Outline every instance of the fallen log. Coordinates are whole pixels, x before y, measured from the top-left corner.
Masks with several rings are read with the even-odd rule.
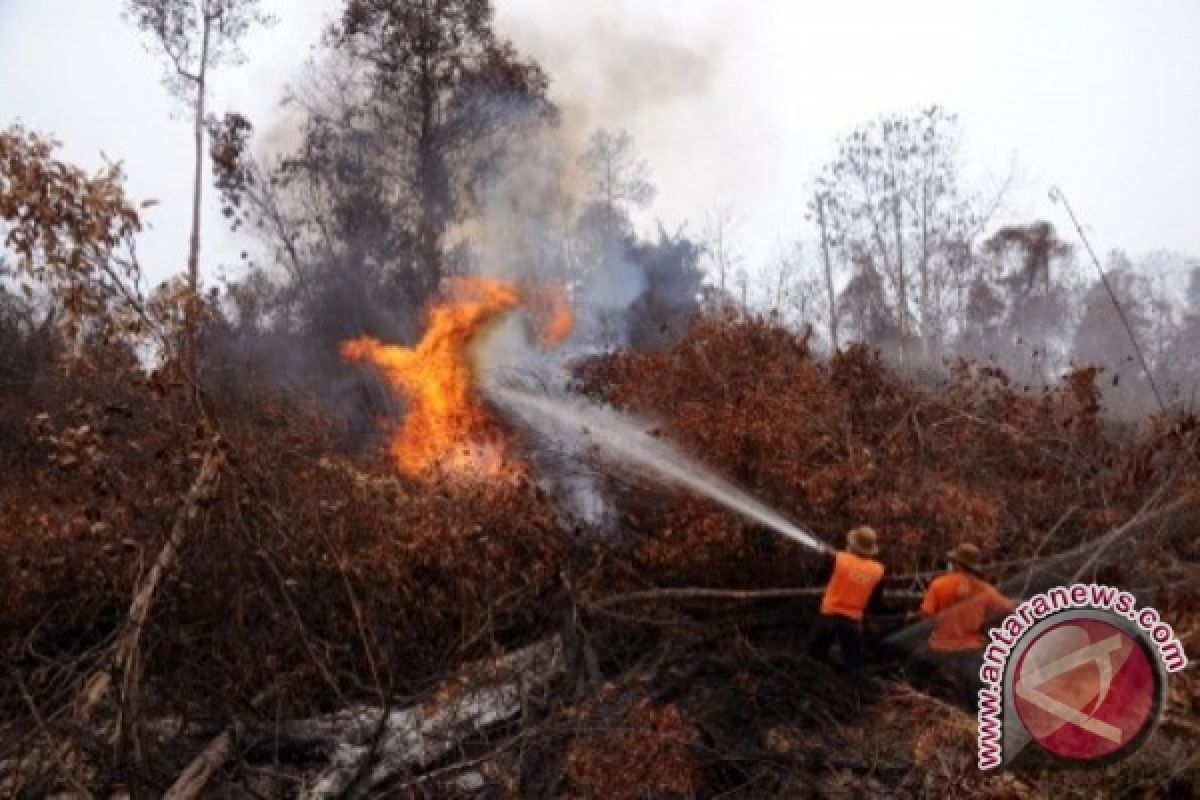
[[[163,577],[174,565],[202,501],[209,496],[217,481],[223,459],[218,441],[213,443],[203,458],[200,468],[177,513],[167,538],[150,570],[135,591],[125,623],[112,648],[111,657],[102,660],[86,681],[74,704],[74,714],[79,723],[86,725],[90,723],[102,701],[112,692],[114,676],[121,676],[122,684],[119,688],[122,698],[129,704],[136,689],[139,643],[153,601]],[[87,782],[82,759],[74,742],[68,739],[58,750],[56,761],[62,765],[65,781],[73,786],[84,786]],[[107,728],[106,738],[110,744],[115,742],[121,728],[120,717]]]
[[[304,800],[322,800],[376,788],[393,777],[426,769],[470,737],[519,714],[528,691],[549,681],[564,669],[562,640],[556,635],[492,661],[473,664],[452,682],[448,692],[440,693],[429,703],[398,710],[358,707],[315,718],[283,723],[275,734],[288,741],[333,746],[330,764],[300,796]]]
[[[84,727],[90,725],[100,705],[113,689],[114,675],[122,678],[121,697],[128,702],[135,690],[139,644],[153,601],[163,577],[173,566],[203,500],[209,496],[217,481],[223,460],[219,443],[214,441],[205,455],[197,474],[176,515],[169,533],[151,568],[134,593],[126,620],[112,647],[108,658],[102,658],[74,700],[73,711],[76,721]],[[64,792],[73,797],[92,797],[87,788],[88,778],[83,758],[75,741],[68,739],[57,744],[50,742],[52,753],[50,761],[56,771]],[[33,752],[6,770],[5,785],[19,785],[42,766]],[[122,726],[119,717],[103,728],[105,737],[110,744],[114,743]],[[30,707],[35,719],[39,719],[36,707]],[[51,737],[42,722],[44,736]]]
[[[170,532],[151,569],[135,592],[125,625],[114,647],[111,663],[100,667],[91,675],[77,701],[77,717],[82,721],[88,721],[111,687],[113,674],[126,674],[135,660],[141,635],[153,600],[163,576],[173,565],[196,515],[201,500],[208,495],[216,482],[222,460],[219,448],[214,445],[204,457],[200,469],[177,514]]]

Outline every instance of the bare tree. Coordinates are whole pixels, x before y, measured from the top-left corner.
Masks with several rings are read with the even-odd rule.
[[[1170,328],[1162,352],[1158,354],[1155,360],[1156,381],[1166,388],[1174,402],[1194,412],[1200,407],[1200,261],[1193,260],[1178,321]]]
[[[912,116],[894,115],[881,117],[852,132],[843,141],[836,158],[827,165],[816,185],[829,245],[849,259],[854,252],[868,256],[890,287],[902,358],[911,340],[919,339],[924,356],[930,357],[947,331],[944,292],[949,282],[942,277],[956,244],[968,239],[977,228],[974,199],[961,195],[957,181],[955,117],[936,105]]]
[[[743,257],[736,244],[737,232],[741,222],[731,204],[721,202],[707,212],[702,236],[709,271],[715,278],[717,292],[724,302],[738,276],[744,273]]]
[[[653,201],[656,190],[650,179],[650,166],[636,151],[631,135],[625,129],[612,132],[601,128],[593,133],[589,140],[587,148],[578,160],[589,178],[589,201],[600,215],[610,234],[622,233],[629,223],[629,216],[634,208],[644,208]]]
[[[803,251],[801,242],[796,241],[788,248],[780,252],[774,262],[773,274],[766,274],[765,295],[770,311],[782,312],[788,303],[791,296],[794,282],[803,265]]]
[[[638,152],[633,138],[624,130],[613,132],[601,129],[593,133],[584,152],[577,159],[584,173],[587,183],[583,209],[576,226],[577,232],[589,240],[588,246],[595,254],[621,244],[633,231],[632,213],[635,209],[646,208],[653,200],[657,190],[652,182],[649,165]]]
[[[825,294],[825,285],[813,261],[805,258],[803,243],[797,240],[785,249],[781,249],[770,268],[764,271],[763,287],[769,310],[791,327],[801,329],[806,325],[812,326],[814,330],[829,329],[828,313],[830,309]]]
[[[573,222],[570,245],[575,284],[594,297],[613,297],[614,303],[597,303],[591,322],[598,332],[599,339],[609,345],[619,344],[628,326],[627,302],[615,302],[616,298],[636,287],[645,275],[647,250],[637,243],[631,214],[635,209],[647,206],[654,198],[655,188],[651,182],[649,166],[637,151],[632,137],[625,131],[613,132],[598,130],[590,137],[587,148],[577,159],[587,183],[582,210]],[[673,239],[660,231],[660,245],[670,251],[673,241],[684,242],[683,236]],[[661,262],[666,264],[685,252],[681,249]]]
[[[835,353],[839,349],[838,326],[838,317],[832,265],[830,253],[829,238],[825,215],[825,197],[819,192],[814,195],[813,205],[815,209],[820,234],[823,266],[824,282],[827,299],[828,320],[831,351]]]
[[[142,30],[150,34],[154,44],[167,59],[168,67],[164,81],[170,93],[186,106],[192,115],[194,142],[194,159],[192,213],[187,266],[187,279],[191,297],[187,302],[185,333],[185,363],[194,372],[194,323],[196,299],[199,287],[199,263],[206,105],[210,70],[224,63],[238,64],[244,59],[239,45],[253,24],[270,24],[271,18],[260,11],[260,0],[125,0],[126,15]]]

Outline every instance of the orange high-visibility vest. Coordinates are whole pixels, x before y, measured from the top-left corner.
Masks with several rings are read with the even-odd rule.
[[[1000,612],[1012,612],[1014,604],[985,581],[963,572],[951,572],[936,579],[929,585],[920,608],[921,613],[928,616],[937,615],[928,643],[931,649],[943,652],[980,649],[985,641],[982,629],[984,621],[989,614]]]
[[[835,614],[862,621],[865,610],[873,592],[883,576],[885,569],[881,563],[846,552],[836,552],[835,557],[834,569],[821,603],[820,612],[824,614]]]

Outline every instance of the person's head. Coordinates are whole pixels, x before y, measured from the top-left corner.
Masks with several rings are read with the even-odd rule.
[[[946,555],[953,568],[976,574],[980,573],[982,568],[982,554],[979,547],[971,543],[960,543]]]
[[[876,532],[870,526],[861,526],[851,530],[847,535],[847,550],[852,554],[865,557],[872,557],[877,555],[879,551]]]

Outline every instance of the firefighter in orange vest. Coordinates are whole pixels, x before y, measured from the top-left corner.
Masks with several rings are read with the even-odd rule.
[[[923,672],[942,671],[972,697],[985,643],[985,624],[1003,614],[1010,613],[1014,608],[1013,602],[981,577],[981,550],[973,544],[961,543],[946,555],[950,562],[950,570],[930,583],[919,610],[920,616],[932,619],[933,627],[926,644],[916,655],[925,665]]]
[[[836,639],[839,645],[843,662],[850,671],[858,671],[863,659],[863,619],[867,612],[876,613],[881,605],[882,583],[885,567],[873,558],[879,553],[876,532],[871,528],[863,525],[848,532],[846,551],[827,551],[831,562],[830,578],[822,599],[820,613],[810,641],[810,654],[820,660],[827,656],[832,642]]]

